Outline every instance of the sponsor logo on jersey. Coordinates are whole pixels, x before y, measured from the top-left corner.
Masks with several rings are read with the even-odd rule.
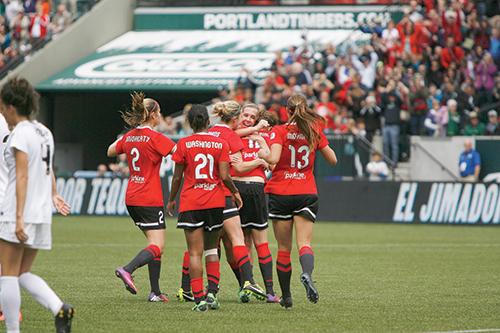
[[[220,132],[218,132],[210,131],[209,134],[214,135],[212,136],[219,137],[220,136]]]
[[[258,156],[257,152],[247,153],[248,152],[243,152],[243,158],[246,159],[253,159],[253,160],[258,158]]]
[[[299,180],[306,179],[306,175],[304,173],[296,172],[290,173],[286,171],[284,173],[285,179],[294,179]]]
[[[141,184],[145,182],[145,177],[140,177],[136,175],[135,175],[130,178],[130,182],[132,182],[136,183]]]
[[[218,184],[210,183],[198,183],[194,185],[194,189],[199,189],[208,190],[210,191],[216,188]]]

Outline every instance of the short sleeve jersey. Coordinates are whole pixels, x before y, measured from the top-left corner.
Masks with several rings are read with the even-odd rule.
[[[209,133],[216,137],[224,140],[228,143],[229,147],[229,154],[231,155],[235,153],[244,149],[244,145],[241,139],[238,134],[237,134],[226,125],[222,124],[218,124],[209,129]],[[231,196],[231,192],[223,185],[225,196]],[[232,166],[230,166],[230,171],[232,175],[234,172]]]
[[[7,143],[4,154],[5,160],[9,171],[8,180],[5,196],[0,215],[0,221],[11,222],[16,222],[16,209],[17,205],[16,190],[17,175],[16,172],[15,149],[26,153],[28,157],[28,180],[26,198],[23,216],[25,223],[43,224],[51,224],[52,220],[52,211],[53,207],[52,198],[52,168],[54,149],[54,143],[53,136],[49,129],[37,121],[26,121],[19,122],[7,139]]]
[[[245,147],[242,151],[242,158],[244,162],[252,161],[258,159],[258,152],[261,147],[256,141],[243,137],[241,139]],[[255,168],[246,172],[241,173],[237,173],[233,170],[231,170],[231,176],[246,177],[260,177],[266,181],[267,179],[263,165]],[[269,146],[270,133],[266,131],[260,131],[256,133],[265,139]]]
[[[309,150],[307,141],[303,134],[299,133],[296,125],[292,124],[288,124],[275,126],[271,134],[270,145],[277,144],[282,145],[282,152],[279,160],[272,172],[272,176],[265,189],[265,193],[270,193],[284,195],[317,194],[317,189],[313,173],[315,156],[318,149],[322,149],[328,145],[328,141],[321,130],[317,131],[320,136],[313,151]]]
[[[10,133],[9,128],[8,130],[8,125],[4,117],[0,113],[0,154],[1,158],[0,163],[0,209],[3,202],[4,197],[6,188],[8,183],[8,170],[7,165],[3,157],[6,146],[7,140]]]
[[[474,175],[476,165],[481,165],[481,159],[480,155],[476,150],[472,149],[467,153],[465,151],[460,155],[459,162],[459,167],[462,178],[470,175]]]
[[[138,127],[126,133],[117,143],[116,150],[118,154],[126,153],[130,172],[129,180],[125,200],[126,205],[135,206],[158,207],[163,205],[163,195],[159,170],[163,157],[168,155],[175,145],[173,141],[162,134],[154,131],[149,127]]]
[[[216,208],[225,206],[225,196],[219,171],[219,162],[230,162],[229,151],[229,146],[227,142],[219,138],[213,136],[207,133],[197,133],[187,137],[183,138],[178,141],[176,150],[173,155],[172,160],[178,164],[184,165],[184,182],[179,202],[179,212]]]

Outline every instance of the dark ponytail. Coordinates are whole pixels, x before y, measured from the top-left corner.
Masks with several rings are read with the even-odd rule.
[[[186,118],[189,124],[193,130],[194,132],[198,132],[204,129],[207,125],[208,119],[209,121],[209,116],[207,108],[203,105],[198,104],[191,107],[188,111],[186,115]]]

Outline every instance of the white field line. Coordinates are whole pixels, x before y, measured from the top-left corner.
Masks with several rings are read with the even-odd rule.
[[[481,329],[477,330],[467,330],[451,331],[433,332],[424,332],[427,333],[468,333],[485,332],[500,332],[500,329]],[[424,333],[423,331],[422,333]]]

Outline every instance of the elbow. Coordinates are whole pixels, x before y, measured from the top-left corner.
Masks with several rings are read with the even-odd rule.
[[[335,156],[334,158],[327,162],[331,165],[334,166],[337,164],[338,160]]]

